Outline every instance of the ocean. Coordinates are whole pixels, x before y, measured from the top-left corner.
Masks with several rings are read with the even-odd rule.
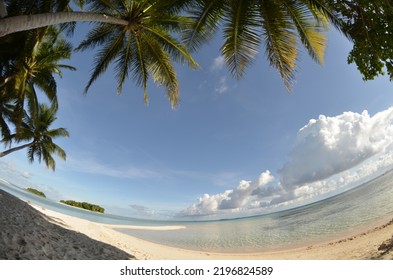
[[[194,250],[216,252],[260,252],[284,249],[325,242],[358,231],[371,228],[387,221],[393,217],[393,170],[370,181],[350,190],[335,196],[307,205],[274,213],[259,216],[216,221],[195,221],[185,222],[145,220],[91,212],[72,207],[34,195],[14,185],[0,180],[0,188],[24,200],[54,211],[96,222],[109,224],[124,225],[159,226],[170,225],[184,225],[184,229],[165,231],[161,231],[121,228],[117,230],[141,239],[170,246]]]

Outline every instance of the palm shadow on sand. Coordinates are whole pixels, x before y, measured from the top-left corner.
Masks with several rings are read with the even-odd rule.
[[[5,192],[0,189],[0,259],[11,259],[16,260],[21,259],[50,260],[118,260],[135,259],[135,257],[115,247],[93,239],[81,233],[69,230],[53,223],[63,224],[61,220],[52,220],[35,209],[28,204]]]

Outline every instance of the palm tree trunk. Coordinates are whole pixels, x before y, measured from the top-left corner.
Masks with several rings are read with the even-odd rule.
[[[4,0],[0,0],[0,18],[3,18],[7,16],[8,15],[6,7]]]
[[[21,146],[15,147],[5,151],[1,152],[0,153],[0,157],[3,157],[13,152],[29,147],[33,145],[35,143],[33,142],[31,143],[25,144]]]
[[[128,21],[114,17],[103,14],[86,12],[60,12],[56,13],[49,13],[28,15],[24,15],[16,16],[0,19],[0,38],[8,34],[17,32],[22,31],[29,30],[56,24],[71,22],[102,22],[114,24],[119,25],[127,25],[130,23]],[[2,2],[0,1],[0,7]]]

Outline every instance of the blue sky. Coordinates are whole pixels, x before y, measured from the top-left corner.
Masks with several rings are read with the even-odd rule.
[[[56,172],[49,171],[43,164],[27,162],[25,150],[0,159],[0,177],[23,187],[32,186],[44,191],[51,200],[71,199],[99,204],[106,208],[106,212],[134,217],[163,218],[212,219],[253,215],[295,206],[328,196],[356,185],[392,167],[393,159],[392,151],[393,135],[393,100],[392,85],[386,76],[365,83],[354,66],[345,62],[352,45],[343,37],[332,30],[329,37],[324,66],[317,65],[303,51],[300,55],[299,68],[296,82],[291,93],[287,93],[279,76],[274,69],[270,68],[262,50],[244,78],[237,80],[230,77],[219,53],[220,40],[219,36],[193,56],[202,67],[196,71],[177,66],[180,89],[180,106],[173,111],[163,89],[149,84],[150,103],[147,107],[143,101],[143,91],[128,80],[121,96],[116,95],[116,82],[110,70],[94,84],[85,97],[82,93],[88,79],[93,59],[93,52],[76,53],[68,63],[78,68],[76,72],[65,71],[63,79],[58,79],[59,118],[53,127],[66,127],[72,137],[56,141],[67,151],[67,161],[57,160]],[[89,25],[80,25],[73,40],[76,46]]]

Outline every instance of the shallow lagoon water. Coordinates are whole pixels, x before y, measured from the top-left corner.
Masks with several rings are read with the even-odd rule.
[[[358,187],[346,192],[327,199],[297,208],[260,216],[238,219],[218,221],[187,223],[186,229],[174,231],[161,231],[121,229],[121,231],[148,241],[188,249],[217,252],[257,252],[277,250],[319,243],[331,239],[338,238],[343,235],[370,228],[382,221],[393,217],[393,173],[390,172]]]
[[[316,243],[335,237],[341,236],[345,233],[370,227],[377,222],[393,217],[393,172],[390,172],[344,193],[307,205],[266,215],[237,219],[216,221],[194,222],[154,221],[94,213],[65,205],[31,194],[15,186],[0,181],[0,188],[22,199],[54,211],[100,223],[123,225],[157,226],[166,225],[184,225],[185,229],[162,231],[131,229],[116,229],[122,232],[149,241],[176,247],[205,251],[228,252],[256,252],[276,250]]]

